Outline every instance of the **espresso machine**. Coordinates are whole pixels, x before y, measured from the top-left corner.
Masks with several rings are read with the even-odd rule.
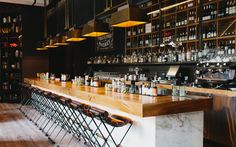
[[[202,63],[198,63],[196,68],[195,75],[195,83],[200,87],[207,88],[226,89],[236,88],[236,81],[235,77],[236,63],[226,62],[220,62],[216,63],[208,62],[204,62]]]

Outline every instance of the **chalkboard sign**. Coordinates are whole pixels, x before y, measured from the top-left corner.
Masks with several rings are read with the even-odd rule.
[[[97,38],[96,43],[96,48],[97,52],[102,52],[114,50],[113,43],[114,39],[113,41],[113,31],[112,31],[108,34]]]

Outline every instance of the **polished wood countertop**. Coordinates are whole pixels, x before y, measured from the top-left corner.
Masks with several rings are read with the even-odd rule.
[[[224,95],[230,97],[236,97],[236,91],[224,90],[218,89],[202,88],[194,87],[190,87],[186,86],[185,89],[186,91],[191,92],[206,94],[219,95]],[[157,87],[159,88],[168,89],[172,89],[172,85],[168,85],[158,84]]]
[[[101,105],[141,117],[146,117],[162,115],[181,113],[188,112],[204,110],[212,108],[212,99],[207,97],[199,96],[178,97],[166,96],[159,96],[155,97],[139,95],[135,94],[130,94],[118,93],[109,91],[105,91],[105,88],[101,87],[102,88],[98,88],[87,86],[76,86],[71,84],[71,82],[67,82],[61,83],[62,82],[49,81],[37,79],[31,79],[27,78],[23,81],[32,85],[47,89],[50,91],[60,93],[78,98],[79,99]]]

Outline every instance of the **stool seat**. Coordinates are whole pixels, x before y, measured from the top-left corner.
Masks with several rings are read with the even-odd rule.
[[[62,97],[64,96],[59,96],[60,99],[59,100],[60,103],[63,104],[71,103],[72,100],[70,98]]]
[[[93,117],[108,117],[109,113],[107,111],[100,109],[96,107],[91,107],[89,110],[90,115]]]
[[[121,127],[129,123],[132,124],[133,123],[132,120],[131,120],[128,118],[118,115],[113,115],[109,116],[105,118],[105,122],[110,125],[116,127]]]
[[[46,96],[51,96],[51,92],[43,91],[43,94]]]
[[[70,107],[74,108],[72,109],[76,109],[79,108],[82,104],[83,106],[83,104],[77,101],[71,100],[70,104],[69,102]]]

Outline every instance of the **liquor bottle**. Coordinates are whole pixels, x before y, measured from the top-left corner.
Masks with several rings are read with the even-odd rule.
[[[180,49],[178,52],[178,62],[182,62],[182,51]]]
[[[185,48],[183,46],[182,53],[182,62],[186,62],[186,57]]]
[[[186,57],[186,61],[189,62],[192,60],[192,53],[191,48],[187,50]]]
[[[127,36],[131,36],[131,30],[129,28],[127,31]]]
[[[179,58],[178,53],[178,52],[177,48],[176,48],[174,56],[175,56],[175,61],[173,62],[178,62],[179,61],[178,56]]]
[[[189,30],[189,40],[195,40],[196,38],[196,27],[190,27]]]
[[[137,29],[135,28],[133,28],[132,34],[133,36],[137,35]]]

